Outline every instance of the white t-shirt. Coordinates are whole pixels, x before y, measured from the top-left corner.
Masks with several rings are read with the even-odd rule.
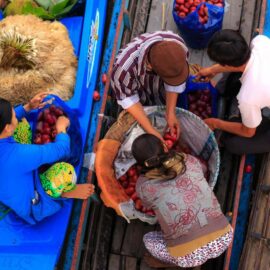
[[[253,39],[251,43],[251,56],[245,69],[240,80],[242,84],[240,91],[237,97],[242,118],[242,121],[244,125],[250,128],[256,128],[260,123],[262,119],[262,115],[261,110],[265,107],[270,107],[270,39],[263,35],[259,35]]]

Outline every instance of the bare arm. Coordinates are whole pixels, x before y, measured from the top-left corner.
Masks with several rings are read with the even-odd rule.
[[[168,127],[169,128],[172,135],[176,133],[178,138],[180,134],[180,124],[176,116],[175,112],[178,95],[178,93],[166,91],[166,116]]]
[[[223,66],[219,64],[214,64],[214,65],[200,69],[200,70],[196,75],[196,77],[207,77],[211,78],[215,76],[220,73],[229,72],[234,72],[236,71],[234,67],[227,66]]]
[[[247,127],[241,123],[225,121],[220,119],[214,118],[208,118],[210,119],[206,119],[205,122],[212,130],[216,129],[220,129],[227,132],[240,136],[250,138],[254,136],[256,131],[256,128],[251,128]]]
[[[156,136],[163,141],[165,141],[164,140],[161,135],[152,125],[149,119],[145,113],[142,105],[138,102],[127,109],[127,110],[136,120],[142,127],[146,132],[152,134]]]

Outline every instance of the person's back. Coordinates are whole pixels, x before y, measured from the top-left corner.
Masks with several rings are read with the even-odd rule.
[[[213,192],[209,186],[204,176],[203,168],[198,159],[192,156],[179,153],[165,153],[162,144],[156,137],[149,134],[144,134],[136,138],[132,146],[132,152],[139,165],[143,166],[143,175],[140,176],[136,185],[136,190],[138,195],[141,199],[144,206],[153,209],[161,226],[161,232],[153,232],[149,233],[144,236],[144,242],[149,252],[155,257],[163,261],[175,264],[182,267],[190,267],[199,265],[211,258],[217,257],[227,249],[232,239],[232,229],[222,212],[219,204]]]
[[[259,35],[252,40],[250,48],[251,48],[251,55],[249,60],[240,80],[242,84],[240,91],[237,97],[240,104],[244,102],[253,105],[257,106],[261,109],[265,107],[270,107],[270,85],[269,74],[270,52],[270,40],[267,36]]]
[[[12,136],[4,139],[0,139],[0,152],[2,153],[0,157],[0,201],[5,204],[26,220],[32,223],[32,218],[30,218],[29,212],[36,198],[35,187],[35,179],[38,175],[37,171],[40,166],[47,163],[55,162],[68,156],[70,151],[70,141],[67,135],[59,134],[55,143],[44,145],[30,145],[17,143]]]
[[[0,202],[13,210],[16,214],[27,222],[33,224],[57,212],[62,206],[62,200],[58,200],[59,197],[70,198],[86,199],[92,194],[94,187],[90,184],[76,184],[76,174],[72,165],[64,162],[59,162],[70,156],[70,138],[66,131],[70,123],[68,118],[64,116],[59,116],[55,123],[56,135],[53,143],[41,145],[33,144],[24,144],[20,143],[19,136],[15,136],[17,141],[14,138],[14,133],[18,125],[18,121],[27,116],[27,113],[31,110],[43,107],[47,103],[42,103],[43,98],[48,94],[45,93],[39,93],[29,103],[23,106],[19,106],[13,109],[11,103],[4,99],[0,98],[0,193]],[[45,164],[52,166],[41,174],[38,171],[39,167]],[[22,140],[29,135],[25,134],[21,131],[16,133],[22,135]]]

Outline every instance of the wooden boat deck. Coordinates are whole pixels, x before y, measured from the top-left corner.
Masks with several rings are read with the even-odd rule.
[[[112,209],[107,208],[100,202],[93,202],[90,206],[89,219],[86,225],[86,233],[83,245],[83,251],[78,269],[83,270],[146,270],[154,269],[147,266],[143,258],[145,250],[142,240],[143,235],[147,232],[155,229],[156,226],[151,226],[135,219],[129,224],[122,218],[116,215]],[[144,32],[150,32],[163,29],[171,30],[177,33],[179,33],[171,15],[173,2],[172,0],[130,0],[128,10],[131,23],[131,29],[125,30],[122,41],[122,45],[127,43],[132,38]],[[261,0],[227,0],[227,6],[223,24],[223,28],[227,28],[240,30],[246,39],[250,40],[256,33],[259,23]],[[222,154],[222,162],[221,171],[216,190],[217,196],[224,211],[230,211],[232,208],[234,192],[234,188],[236,181],[239,159],[226,152]],[[196,50],[190,49],[191,54],[190,57],[191,63],[195,63],[205,66],[212,64],[207,55],[206,50]],[[194,268],[195,270],[202,269],[214,270],[223,269],[223,257],[211,261],[200,267]],[[165,11],[164,22],[161,18],[163,8]],[[181,269],[178,267],[169,269]]]

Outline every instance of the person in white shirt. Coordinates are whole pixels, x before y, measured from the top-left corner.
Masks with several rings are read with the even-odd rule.
[[[270,39],[263,35],[259,35],[254,38],[249,46],[243,37],[237,31],[226,29],[216,32],[209,43],[207,50],[210,59],[218,63],[208,67],[204,68],[200,70],[197,76],[214,77],[216,74],[224,72],[242,72],[240,79],[241,85],[240,90],[237,96],[238,106],[241,115],[240,122],[225,121],[217,118],[209,118],[204,121],[212,130],[219,129],[232,134],[235,136],[225,136],[224,145],[233,153],[239,154],[252,153],[261,153],[270,151],[270,120],[264,117],[261,110],[270,106],[270,78],[269,74],[270,54]]]

